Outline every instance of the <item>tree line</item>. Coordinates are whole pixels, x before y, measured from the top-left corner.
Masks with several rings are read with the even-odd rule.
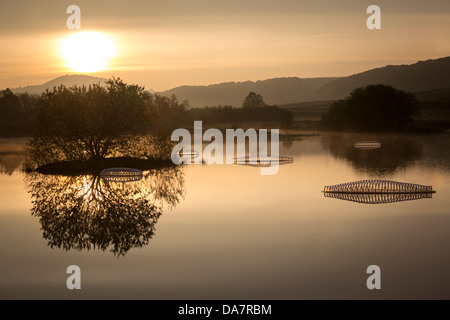
[[[32,137],[27,146],[27,167],[32,168],[63,161],[87,161],[121,157],[141,158],[160,161],[169,159],[172,145],[169,137],[174,128],[191,127],[195,119],[203,121],[206,125],[227,122],[258,121],[283,122],[287,124],[292,122],[292,114],[274,106],[266,105],[260,95],[251,92],[244,101],[242,108],[233,108],[229,106],[202,108],[190,108],[186,101],[180,103],[176,96],[168,97],[150,93],[141,86],[127,84],[120,79],[112,78],[104,86],[97,84],[86,86],[74,86],[69,88],[63,85],[44,92],[38,97],[27,94],[14,94],[11,90],[7,89],[0,92],[0,121],[1,133],[8,135],[28,135]]]
[[[13,135],[11,136],[20,135],[27,135],[31,134],[31,121],[34,116],[39,97],[35,95],[31,95],[27,93],[15,94],[9,89],[0,91],[0,135],[6,136]]]
[[[13,93],[10,89],[0,90],[0,136],[25,136],[32,135],[36,130],[36,124],[52,121],[61,121],[63,116],[68,123],[88,120],[94,126],[96,121],[106,121],[105,116],[99,108],[107,108],[104,103],[112,92],[102,92],[101,86],[93,85],[86,87],[67,88],[63,86],[49,90],[41,95],[31,95],[27,93]],[[172,130],[177,127],[192,125],[193,121],[200,120],[206,125],[225,123],[256,122],[279,122],[287,127],[293,123],[293,117],[290,111],[266,104],[261,95],[250,92],[243,102],[242,107],[222,106],[216,106],[200,108],[191,108],[188,101],[179,101],[176,96],[168,97],[156,94],[152,94],[140,87],[139,91],[142,96],[121,101],[122,104],[115,109],[109,109],[108,113],[114,112],[117,117],[129,116],[133,109],[134,103],[143,98],[149,105],[151,112],[146,118],[151,118],[151,124],[147,129],[151,131]],[[69,98],[72,110],[80,113],[63,113],[63,102]],[[44,104],[54,104],[53,108],[43,108]],[[43,110],[47,110],[48,114],[42,114]],[[45,125],[38,130],[45,130]],[[130,86],[122,82],[119,78],[119,80],[125,86]],[[69,122],[68,115],[73,118]],[[112,118],[108,122],[113,125]],[[123,115],[119,116],[122,111]]]

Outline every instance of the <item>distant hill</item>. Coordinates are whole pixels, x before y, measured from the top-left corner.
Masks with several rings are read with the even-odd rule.
[[[423,61],[410,65],[387,66],[370,70],[346,77],[322,78],[309,78],[301,79],[296,77],[271,79],[262,81],[231,82],[204,86],[182,86],[159,93],[168,96],[175,95],[181,100],[189,100],[190,104],[195,107],[224,105],[241,106],[242,102],[248,93],[252,91],[262,95],[266,103],[271,104],[282,105],[312,101],[318,101],[340,99],[346,97],[355,88],[372,84],[379,84],[391,85],[396,88],[411,92],[424,91],[450,87],[450,57]]]
[[[396,88],[411,92],[427,91],[445,88],[450,88],[450,56],[438,59],[422,61],[409,65],[391,65],[370,70],[349,76],[343,77],[303,78],[293,77],[277,78],[258,81],[231,82],[201,86],[182,86],[158,93],[167,96],[176,95],[180,101],[188,100],[193,107],[228,105],[240,107],[247,94],[252,91],[262,95],[266,103],[272,105],[286,105],[311,101],[322,101],[340,99],[346,97],[355,88],[372,84],[379,84],[391,85]],[[65,75],[40,85],[12,89],[13,92],[17,93],[26,91],[33,94],[39,94],[47,89],[62,84],[66,86],[81,85],[87,85],[95,83],[103,84],[107,79],[84,75]],[[155,92],[149,88],[149,92]],[[439,95],[444,94],[440,90]]]
[[[99,84],[104,85],[108,79],[90,76],[82,75],[65,75],[56,78],[45,83],[40,85],[29,86],[11,89],[15,93],[20,93],[27,92],[30,94],[40,94],[47,89],[51,89],[56,86],[57,87],[62,84],[66,86],[66,87],[70,87],[76,85],[78,86],[94,84]]]
[[[391,65],[367,71],[350,76],[337,79],[330,82],[322,87],[319,92],[321,96],[331,99],[338,99],[347,96],[353,88],[379,83],[392,86],[399,89],[411,92],[417,92],[450,87],[450,57],[440,58],[440,59],[421,61],[411,65],[401,65],[393,66]]]
[[[338,78],[318,78],[302,79],[296,77],[278,78],[254,82],[250,81],[242,82],[230,82],[205,86],[182,86],[159,93],[166,96],[176,95],[181,101],[185,100],[189,100],[190,104],[195,107],[229,105],[240,107],[243,101],[249,92],[255,92],[262,95],[266,103],[272,105],[287,104],[308,101],[318,100],[318,90],[331,81]]]

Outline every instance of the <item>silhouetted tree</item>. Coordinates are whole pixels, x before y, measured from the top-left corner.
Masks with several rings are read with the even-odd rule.
[[[186,112],[189,106],[188,101],[179,102],[176,96],[174,95],[170,97],[162,96],[157,94],[153,94],[151,100],[154,110],[156,114],[157,120],[154,124],[153,129],[154,131],[167,130],[168,127],[172,129],[177,126],[182,124],[186,116]]]
[[[21,135],[30,134],[30,121],[34,113],[34,108],[37,102],[37,97],[27,94],[29,93],[14,94],[9,88],[4,90],[0,91],[0,134],[9,135]]]
[[[127,154],[144,134],[148,133],[154,117],[151,94],[142,87],[135,85],[127,85],[122,80],[113,78],[107,82],[106,88],[96,84],[88,86],[67,88],[63,85],[43,93],[39,100],[34,126],[34,137],[29,143],[29,149],[38,164],[42,164],[62,160],[84,160],[104,158],[116,154]]]
[[[257,108],[264,107],[267,105],[266,104],[263,99],[263,97],[259,94],[254,93],[256,92],[250,92],[245,99],[242,106],[244,107],[242,108]]]
[[[283,114],[282,112],[281,123],[286,126],[291,126],[293,123],[293,115],[291,111],[289,110],[284,110]]]
[[[19,115],[20,108],[20,104],[19,99],[8,87],[7,89],[0,91],[0,114],[3,120],[5,118],[10,118],[11,116],[15,116]]]
[[[368,131],[391,130],[399,130],[403,129],[412,122],[412,116],[418,112],[419,106],[419,102],[413,95],[386,85],[377,84],[355,89],[351,92],[350,96],[343,100],[339,100],[333,103],[324,115],[322,119],[325,124],[334,129],[344,129]]]

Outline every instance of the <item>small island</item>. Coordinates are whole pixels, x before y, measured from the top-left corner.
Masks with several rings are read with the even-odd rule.
[[[171,142],[168,137],[155,130],[156,117],[153,96],[141,86],[125,84],[121,79],[114,78],[106,82],[106,87],[99,85],[65,87],[65,86],[56,87],[43,93],[38,99],[33,122],[33,137],[28,143],[26,157],[27,170],[35,170],[40,173],[49,174],[77,175],[84,174],[98,175],[102,169],[113,167],[131,167],[143,170],[155,169],[173,165],[170,156]]]

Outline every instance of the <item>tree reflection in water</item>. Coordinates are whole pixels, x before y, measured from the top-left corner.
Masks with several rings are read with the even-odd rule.
[[[322,146],[329,151],[331,155],[338,159],[345,159],[357,170],[377,176],[387,176],[393,173],[398,169],[407,167],[423,157],[423,149],[421,141],[415,137],[403,135],[375,134],[356,134],[342,133],[340,134],[330,134],[321,138]],[[354,143],[358,141],[377,141],[381,142],[381,147],[377,149],[369,150],[356,149]]]
[[[116,257],[123,256],[132,248],[140,248],[147,245],[155,233],[155,226],[165,204],[171,209],[175,207],[184,196],[184,173],[180,167],[146,171],[143,179],[137,182],[125,183],[114,183],[106,182],[98,176],[66,176],[44,175],[36,173],[29,173],[25,179],[32,197],[32,215],[38,217],[42,226],[43,236],[48,241],[48,245],[66,250],[84,250],[99,249],[103,251],[110,250]]]

